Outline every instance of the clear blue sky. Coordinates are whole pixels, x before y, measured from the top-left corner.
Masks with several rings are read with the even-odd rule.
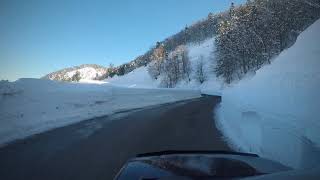
[[[83,64],[98,64],[106,66],[110,63],[118,65],[129,61],[142,54],[158,41],[162,40],[171,35],[179,31],[187,25],[207,16],[208,12],[217,12],[225,10],[230,6],[231,0],[104,0],[98,1],[88,0],[84,1],[80,0],[0,0],[0,79],[4,79],[15,80],[22,77],[31,77],[38,78],[48,73],[63,68]],[[245,0],[233,0],[237,4]]]

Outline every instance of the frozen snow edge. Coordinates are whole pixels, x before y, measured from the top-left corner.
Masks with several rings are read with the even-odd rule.
[[[222,100],[222,104],[215,109],[216,126],[222,133],[225,140],[231,148],[237,151],[257,154],[262,157],[276,161],[295,169],[307,169],[317,167],[320,160],[320,151],[316,144],[306,137],[302,129],[293,124],[287,123],[280,118],[283,116],[264,114],[258,111],[251,111],[243,109],[234,108],[229,104],[223,104],[223,98]],[[232,116],[232,120],[237,119],[237,121],[230,121]]]

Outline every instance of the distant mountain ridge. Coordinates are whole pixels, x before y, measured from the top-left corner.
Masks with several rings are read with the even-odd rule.
[[[175,50],[179,45],[186,44],[195,43],[200,44],[207,39],[212,38],[216,34],[217,24],[222,20],[226,13],[219,13],[215,15],[210,12],[207,17],[198,21],[197,22],[185,27],[184,29],[177,33],[169,37],[162,41],[156,42],[156,45],[150,48],[147,52],[131,61],[115,67],[104,67],[99,65],[93,64],[86,64],[69,68],[66,68],[49,74],[43,77],[45,79],[57,80],[61,81],[74,81],[79,78],[78,75],[70,73],[75,76],[72,80],[69,72],[73,72],[76,70],[86,67],[92,67],[96,69],[106,69],[103,75],[95,77],[93,76],[88,77],[84,75],[81,75],[81,79],[97,80],[101,80],[116,75],[121,76],[130,72],[138,68],[143,66],[147,66],[153,59],[154,52],[157,51],[160,44],[169,52]],[[66,74],[69,73],[69,75]]]
[[[149,67],[148,71],[151,76],[156,75],[154,78],[167,73],[158,73],[164,70],[164,60],[172,64],[177,56],[173,58],[169,56],[181,47],[192,45],[200,45],[209,39],[213,38],[215,45],[211,50],[211,62],[207,62],[212,66],[211,71],[215,72],[214,76],[221,78],[228,84],[235,80],[240,79],[248,73],[253,73],[266,64],[270,64],[272,59],[284,50],[294,44],[298,35],[305,29],[320,17],[320,10],[319,0],[310,0],[306,1],[294,0],[285,0],[281,1],[275,0],[248,0],[247,2],[237,6],[231,3],[230,8],[222,12],[216,13],[209,13],[207,17],[200,20],[186,27],[179,32],[163,40],[158,42],[143,54],[133,60],[118,66],[111,65],[107,68],[96,65],[83,65],[71,68],[67,68],[47,75],[43,78],[49,79],[67,81],[77,81],[81,79],[98,80],[104,79],[115,76],[123,76],[142,66]],[[160,71],[154,74],[152,70]],[[83,66],[89,66],[84,69]],[[177,68],[179,63],[176,63]],[[170,69],[168,64],[167,69]]]
[[[42,79],[46,79],[62,81],[67,81],[71,82],[78,81],[82,79],[89,80],[101,80],[106,78],[108,73],[108,68],[104,67],[100,65],[92,64],[85,64],[81,65],[68,68],[65,68],[61,70],[53,72],[42,77]]]

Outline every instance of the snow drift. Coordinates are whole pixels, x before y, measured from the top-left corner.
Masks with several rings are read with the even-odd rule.
[[[200,97],[200,91],[184,90],[148,89],[132,89],[116,87],[106,84],[89,84],[91,81],[84,84],[76,83],[68,83],[36,79],[21,79],[14,82],[0,81],[0,145],[15,139],[21,138],[57,127],[65,126],[65,125],[96,117],[112,114],[116,112],[135,108],[139,108],[147,106],[193,98]]]
[[[250,79],[245,79],[241,81],[229,88],[226,88],[223,92],[221,107],[217,111],[217,123],[223,133],[234,147],[246,152],[253,152],[270,159],[276,160],[295,168],[308,168],[317,165],[320,161],[320,124],[319,117],[320,97],[319,93],[320,85],[320,20],[318,20],[299,36],[295,44],[290,48],[284,51],[269,65],[264,66]]]

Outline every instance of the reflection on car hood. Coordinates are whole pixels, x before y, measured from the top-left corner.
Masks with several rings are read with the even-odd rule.
[[[188,177],[200,179],[215,178],[235,178],[248,177],[290,170],[291,169],[278,163],[258,157],[256,155],[240,153],[234,153],[190,152],[173,152],[151,153],[139,156],[128,161],[116,178],[120,180],[131,179],[131,180],[140,179],[157,179],[167,177]]]

